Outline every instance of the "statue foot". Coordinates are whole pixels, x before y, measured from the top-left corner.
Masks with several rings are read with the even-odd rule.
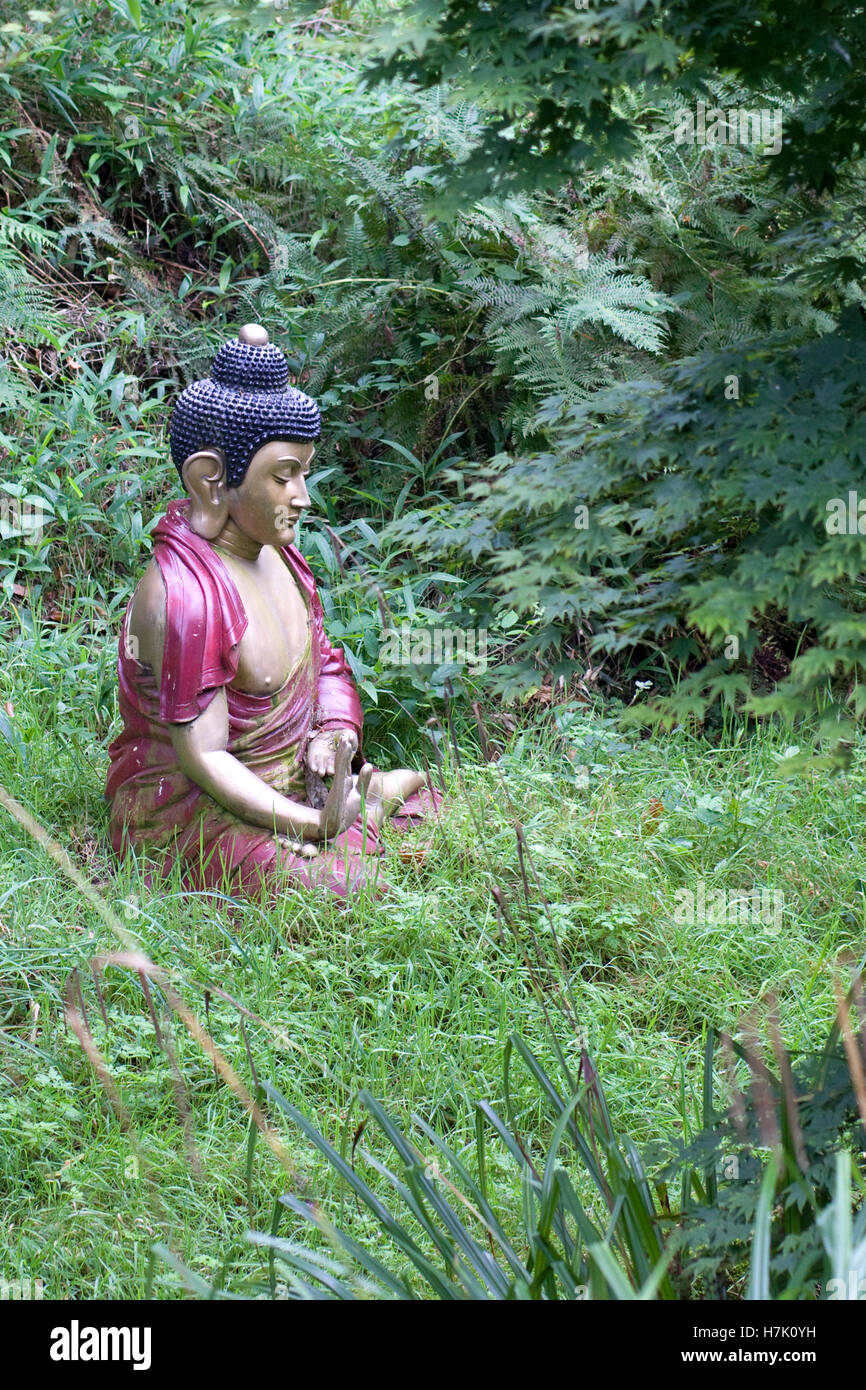
[[[298,841],[289,836],[279,834],[278,839],[289,847],[293,853],[297,854],[306,859],[310,859],[317,856],[319,852],[318,847],[315,843],[306,841]]]
[[[376,771],[371,778],[369,792],[371,799],[381,807],[381,818],[379,822],[393,814],[406,800],[423,786],[425,782],[424,774],[407,769],[396,769],[388,772]]]

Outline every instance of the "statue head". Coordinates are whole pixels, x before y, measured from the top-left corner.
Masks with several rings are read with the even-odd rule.
[[[193,529],[210,540],[219,535],[229,520],[258,544],[288,544],[294,539],[294,521],[309,501],[304,480],[321,427],[319,408],[311,398],[288,384],[288,365],[282,352],[269,341],[266,329],[252,323],[241,328],[238,337],[223,344],[215,358],[210,377],[193,382],[179,395],[170,420],[171,455],[191,500],[189,519]]]

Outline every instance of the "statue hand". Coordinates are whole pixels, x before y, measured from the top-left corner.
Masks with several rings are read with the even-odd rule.
[[[362,801],[366,796],[370,781],[375,769],[371,764],[365,763],[356,779],[349,772],[350,762],[353,755],[352,741],[343,732],[339,737],[335,754],[334,778],[326,802],[320,813],[320,839],[331,840],[354,823],[360,813]]]
[[[347,728],[342,730],[326,730],[315,733],[308,743],[305,755],[305,761],[308,768],[322,777],[334,775],[335,770],[337,745],[340,738],[350,739],[352,757],[358,748],[358,737],[353,729]]]

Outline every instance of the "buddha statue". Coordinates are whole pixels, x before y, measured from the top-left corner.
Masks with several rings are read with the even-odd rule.
[[[316,402],[289,384],[286,358],[259,325],[248,325],[218,350],[210,377],[188,385],[176,401],[170,423],[171,452],[188,498],[171,503],[153,531],[153,556],[125,611],[118,666],[121,733],[111,745],[107,787],[112,842],[116,852],[163,850],[163,872],[180,858],[187,883],[256,895],[286,872],[303,887],[321,886],[344,898],[378,876],[382,823],[388,816],[408,829],[438,804],[422,773],[409,770],[379,771],[361,758],[362,714],[358,694],[342,651],[329,645],[313,573],[294,544],[297,522],[310,503],[307,481],[321,425]]]

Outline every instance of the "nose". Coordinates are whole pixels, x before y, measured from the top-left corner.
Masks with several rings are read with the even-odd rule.
[[[292,495],[292,505],[299,509],[308,509],[311,505],[311,500],[307,489],[305,477],[301,473],[297,473],[293,478]]]

